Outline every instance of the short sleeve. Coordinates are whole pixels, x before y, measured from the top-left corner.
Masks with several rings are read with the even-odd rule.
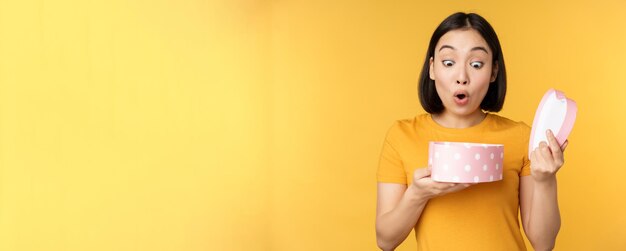
[[[521,151],[523,152],[522,163],[522,167],[520,171],[519,176],[527,176],[531,174],[530,162],[527,150],[529,145],[531,128],[527,125],[525,123],[521,123],[520,129],[522,130],[521,136],[522,138],[522,148],[526,150]]]
[[[396,148],[393,144],[397,130],[398,123],[391,127],[387,133],[382,149],[379,162],[377,174],[377,181],[383,183],[394,183],[407,184],[407,179],[403,164],[399,153]]]
[[[523,164],[523,165],[520,172],[519,176],[527,176],[531,174],[530,162],[527,155],[524,155]]]

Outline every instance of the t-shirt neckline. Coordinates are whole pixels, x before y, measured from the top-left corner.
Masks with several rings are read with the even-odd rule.
[[[464,133],[480,131],[487,126],[487,125],[492,119],[493,114],[487,112],[485,118],[479,123],[475,125],[469,127],[463,128],[453,128],[445,127],[439,124],[432,118],[432,114],[427,114],[427,122],[434,128],[439,131],[441,131],[449,133]]]

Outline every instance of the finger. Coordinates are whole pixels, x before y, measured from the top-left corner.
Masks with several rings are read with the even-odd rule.
[[[458,183],[453,186],[446,189],[445,192],[446,193],[456,192],[467,188],[473,185],[474,184],[466,183]]]
[[[540,162],[544,161],[542,162],[548,161],[553,159],[552,153],[550,148],[545,141],[542,141],[539,146],[539,154],[538,159]]]
[[[532,151],[529,157],[530,163],[531,161],[531,167],[532,165],[537,163],[537,152],[536,154],[537,148],[534,148],[536,149]]]
[[[558,142],[552,131],[553,130],[548,130],[548,136],[550,143],[550,150],[552,151],[553,159],[556,160],[561,160],[563,159],[563,155],[560,144]]]
[[[414,171],[414,176],[413,176],[415,180],[418,180],[423,178],[426,177],[430,176],[431,172],[432,171],[428,168],[419,168]]]
[[[544,152],[542,151],[548,150],[550,153],[551,149],[550,151],[549,145],[547,141],[541,141],[538,146],[537,148],[539,151],[539,153]]]
[[[567,139],[561,147],[562,152],[564,152],[567,146],[569,141]]]
[[[442,190],[448,189],[448,188],[456,186],[457,183],[444,182],[440,182],[432,180],[429,180],[431,181],[427,184],[432,188]]]
[[[555,157],[555,158],[559,158],[562,154],[561,147],[553,133],[552,130],[547,130],[546,134],[548,139],[549,145],[551,151]]]

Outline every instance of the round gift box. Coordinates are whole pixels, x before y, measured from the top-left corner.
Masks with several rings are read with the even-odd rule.
[[[467,143],[461,142],[429,142],[429,164],[432,169],[431,178],[436,181],[441,182],[468,183],[476,183],[497,181],[502,180],[502,176],[504,152],[504,146],[500,144]]]

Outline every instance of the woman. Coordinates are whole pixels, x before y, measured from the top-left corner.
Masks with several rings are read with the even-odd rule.
[[[422,70],[419,85],[420,102],[427,113],[405,120],[398,120],[388,131],[382,151],[377,176],[378,184],[376,228],[378,246],[384,250],[392,250],[404,241],[410,232],[415,229],[418,250],[526,250],[518,222],[518,207],[521,212],[522,223],[525,232],[535,250],[552,250],[561,223],[557,197],[556,173],[564,162],[562,152],[567,145],[567,141],[560,147],[551,131],[547,133],[548,142],[544,142],[527,157],[530,128],[522,122],[516,122],[494,114],[502,109],[506,92],[506,71],[501,47],[495,31],[487,21],[477,14],[455,13],[444,20],[433,33]],[[503,177],[502,181],[474,184],[446,183],[432,181],[427,163],[429,141],[450,141],[504,144]]]

